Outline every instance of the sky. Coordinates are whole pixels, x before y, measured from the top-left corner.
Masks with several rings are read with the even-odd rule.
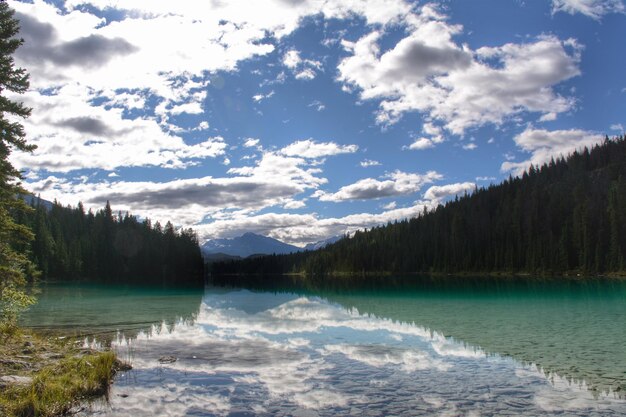
[[[298,246],[417,215],[454,197],[522,173],[527,167],[622,134],[626,125],[626,8],[622,0],[451,0],[435,2],[413,2],[398,0],[149,0],[52,0],[9,1],[21,23],[22,46],[15,54],[16,63],[30,73],[30,91],[14,98],[33,108],[31,117],[23,121],[29,142],[38,146],[32,154],[13,152],[10,160],[24,172],[24,187],[47,200],[99,210],[109,201],[113,209],[196,230],[200,239],[229,238],[253,231]]]

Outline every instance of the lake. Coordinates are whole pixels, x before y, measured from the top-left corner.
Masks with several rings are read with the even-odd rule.
[[[23,323],[41,331],[84,336],[85,344],[108,344],[133,365],[133,371],[118,374],[107,401],[95,401],[80,416],[330,416],[339,415],[398,416],[431,415],[449,416],[554,415],[595,416],[626,415],[626,282],[613,280],[561,281],[422,278],[383,278],[358,284],[342,278],[331,285],[286,279],[270,286],[260,282],[242,287],[210,286],[201,291],[61,284],[42,286],[38,304],[25,315]]]

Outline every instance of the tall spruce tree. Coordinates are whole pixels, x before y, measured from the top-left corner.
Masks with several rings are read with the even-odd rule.
[[[26,295],[23,289],[27,279],[33,276],[35,269],[28,256],[29,243],[33,238],[33,233],[28,227],[15,221],[29,208],[20,196],[25,193],[19,182],[21,178],[20,172],[9,162],[9,156],[14,149],[30,152],[36,148],[26,142],[24,129],[19,120],[30,116],[31,109],[5,95],[7,92],[20,94],[26,92],[29,86],[29,78],[26,70],[15,66],[13,56],[18,47],[23,43],[23,39],[15,38],[19,31],[19,23],[14,17],[14,12],[5,1],[0,1],[0,325],[15,325],[17,316],[21,310],[33,302],[32,298]]]

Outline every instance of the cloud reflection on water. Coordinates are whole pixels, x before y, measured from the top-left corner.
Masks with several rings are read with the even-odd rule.
[[[366,410],[373,415],[467,415],[516,411],[529,415],[546,412],[559,415],[565,408],[573,415],[585,415],[590,409],[610,416],[611,407],[624,407],[623,403],[607,401],[599,402],[570,386],[552,387],[538,370],[521,366],[510,359],[487,357],[479,350],[467,347],[418,326],[362,314],[316,297],[237,291],[212,294],[209,290],[205,296],[194,324],[181,322],[172,329],[155,327],[131,340],[120,337],[114,344],[121,357],[131,357],[134,370],[117,379],[113,387],[110,406],[95,408],[92,414],[118,416],[183,416],[226,415],[247,412],[251,415],[360,415]],[[168,354],[179,358],[172,364],[159,364],[158,359]],[[560,398],[566,400],[564,407],[559,405]]]

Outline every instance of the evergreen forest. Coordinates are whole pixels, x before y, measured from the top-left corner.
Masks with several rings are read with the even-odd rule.
[[[154,224],[149,220],[140,221],[128,213],[114,214],[108,202],[104,208],[94,213],[90,209],[87,213],[81,204],[74,208],[57,203],[51,204],[33,197],[32,202],[34,210],[21,215],[19,222],[30,227],[34,233],[34,239],[30,245],[32,258],[44,280],[89,281],[142,284],[177,285],[202,285],[204,280],[204,266],[196,234],[192,229],[176,230],[169,221],[163,228],[158,221]]]
[[[454,199],[414,218],[356,233],[320,250],[286,255],[276,255],[212,264],[212,274],[273,274],[296,273],[312,274],[423,273],[497,273],[586,274],[623,273],[626,268],[626,138],[607,139],[590,149],[583,149],[540,166],[531,166],[519,177],[510,177],[500,184],[478,189],[472,193]]]

